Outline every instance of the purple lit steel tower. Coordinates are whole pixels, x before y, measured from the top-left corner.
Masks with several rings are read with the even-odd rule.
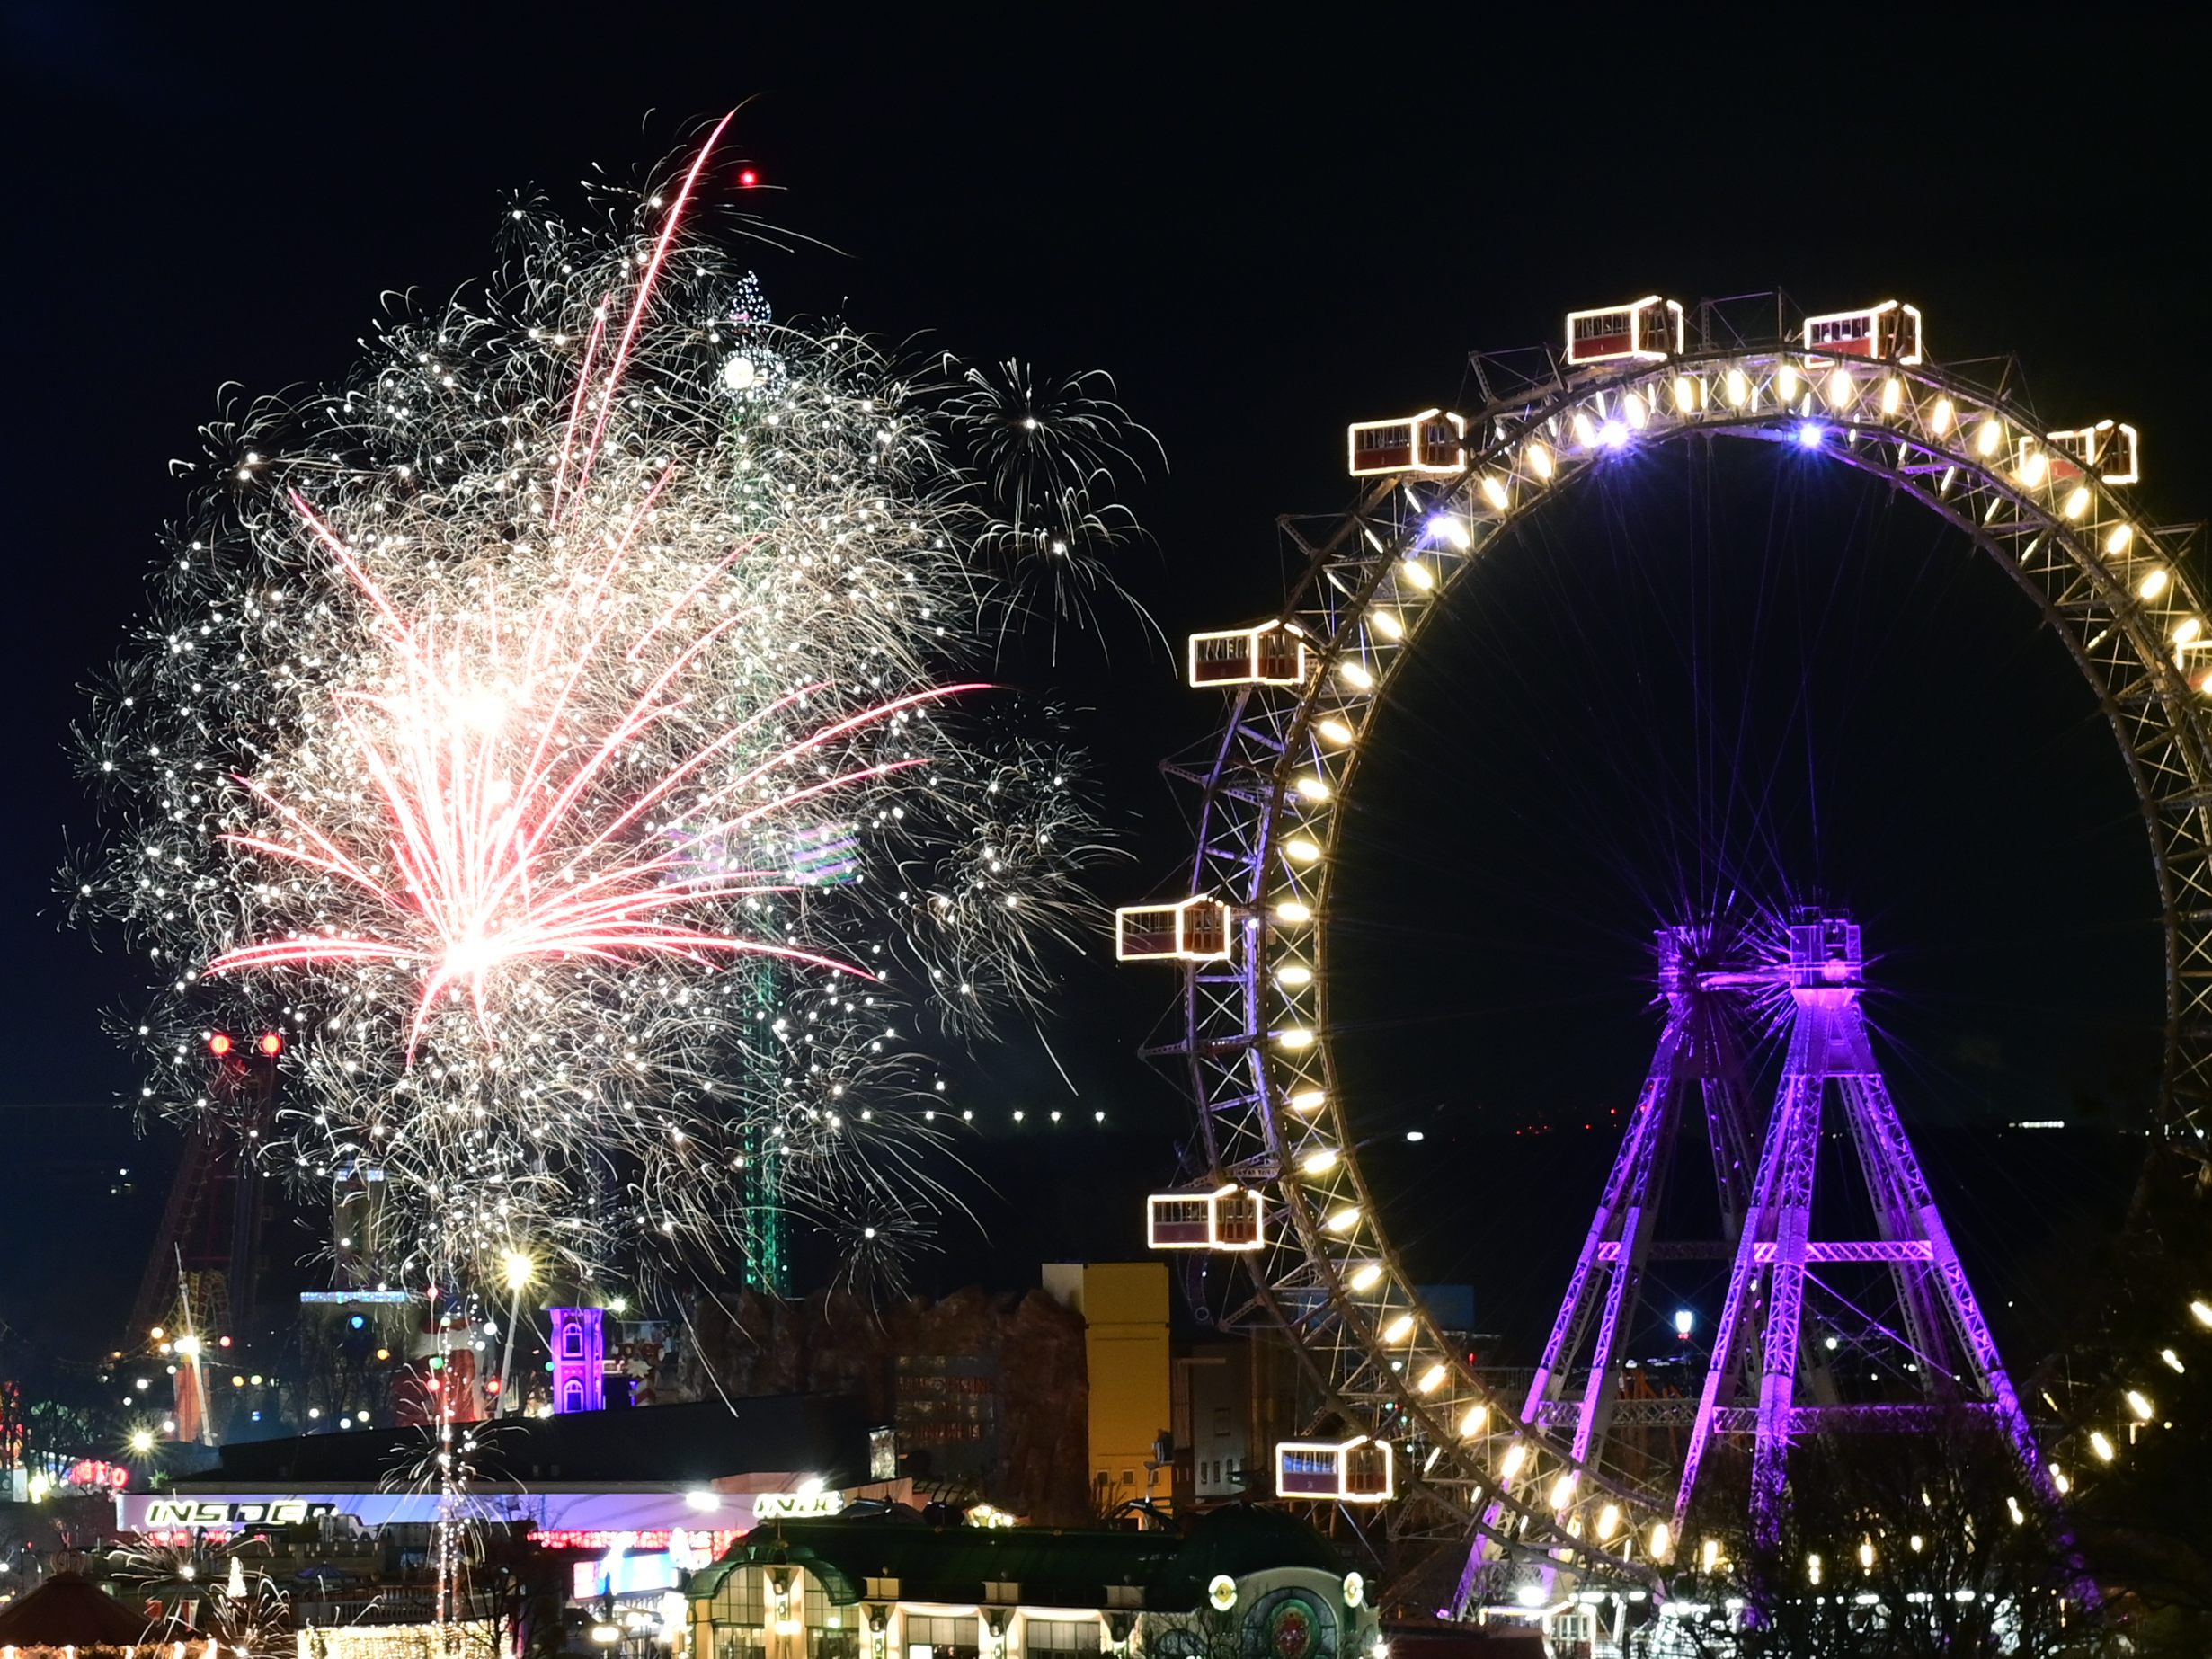
[[[1689,1513],[1706,1455],[1715,1434],[1753,1439],[1752,1517],[1755,1538],[1771,1544],[1780,1534],[1789,1448],[1797,1435],[1837,1432],[1936,1430],[1962,1410],[1993,1417],[2010,1437],[2033,1489],[2055,1507],[2057,1496],[1872,1053],[1860,997],[1863,987],[1860,928],[1843,915],[1802,910],[1792,920],[1781,977],[1792,1003],[1787,1059],[1743,1228],[1675,1503],[1676,1535]],[[1887,1264],[1896,1291],[1897,1328],[1879,1327],[1915,1360],[1922,1401],[1856,1404],[1797,1400],[1798,1378],[1809,1369],[1801,1327],[1806,1287],[1825,1264]],[[1833,1084],[1872,1207],[1878,1238],[1862,1241],[1814,1240],[1809,1227],[1825,1111]]]

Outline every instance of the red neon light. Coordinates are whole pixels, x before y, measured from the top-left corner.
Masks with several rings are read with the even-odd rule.
[[[284,1039],[280,1033],[270,1032],[262,1034],[258,1040],[256,1047],[262,1055],[272,1058],[281,1054],[284,1045]]]
[[[661,1551],[671,1548],[673,1528],[631,1530],[596,1529],[543,1529],[531,1531],[529,1540],[545,1548],[586,1550],[602,1553],[611,1549]],[[718,1557],[746,1534],[733,1530],[697,1530],[683,1529],[694,1548],[708,1548]]]
[[[738,175],[738,182],[741,187],[751,189],[758,184],[758,173],[752,168],[747,167],[741,170]]]
[[[218,1059],[228,1054],[232,1047],[232,1040],[227,1034],[218,1032],[212,1034],[208,1041],[208,1047],[210,1053]]]

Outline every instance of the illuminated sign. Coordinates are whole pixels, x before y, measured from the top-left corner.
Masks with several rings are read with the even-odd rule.
[[[335,1503],[285,1499],[262,1502],[209,1502],[184,1500],[155,1500],[147,1504],[145,1524],[149,1528],[175,1527],[197,1528],[299,1524],[338,1513]]]
[[[612,1550],[668,1551],[675,1549],[680,1534],[692,1549],[710,1546],[714,1556],[718,1557],[745,1534],[736,1530],[699,1530],[679,1528],[635,1530],[577,1529],[537,1529],[529,1533],[529,1541],[547,1549],[583,1550],[602,1553]]]
[[[755,1496],[753,1507],[756,1521],[826,1517],[839,1513],[844,1505],[842,1495],[833,1490],[809,1493],[760,1494]]]
[[[96,1459],[80,1459],[69,1465],[61,1477],[61,1484],[76,1486],[106,1487],[119,1490],[129,1485],[130,1472],[128,1468]]]

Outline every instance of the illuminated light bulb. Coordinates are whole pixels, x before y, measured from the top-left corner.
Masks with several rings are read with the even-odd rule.
[[[2112,1442],[2101,1431],[2092,1431],[2089,1438],[2092,1451],[2101,1461],[2109,1464],[2114,1460],[2115,1450]]]
[[[1923,1535],[1915,1533],[1909,1536],[1908,1540],[1908,1547],[1913,1553],[1922,1553],[1924,1548],[1924,1539]]]
[[[1310,983],[1314,976],[1311,968],[1302,963],[1290,963],[1277,969],[1276,975],[1279,983],[1291,988],[1301,988]]]
[[[1524,449],[1524,463],[1539,480],[1548,482],[1555,475],[1555,462],[1547,446],[1539,440],[1531,440]]]
[[[1321,857],[1321,849],[1318,845],[1308,839],[1298,838],[1290,840],[1284,844],[1284,854],[1293,861],[1301,864],[1310,864]]]
[[[1372,688],[1374,683],[1373,675],[1364,664],[1355,659],[1348,659],[1339,665],[1339,676],[1348,684],[1357,689],[1364,690]]]
[[[1349,745],[1354,740],[1355,734],[1352,728],[1342,720],[1330,716],[1318,723],[1316,730],[1324,740],[1337,746]]]
[[[2184,1363],[2173,1348],[2169,1347],[2161,1350],[2159,1355],[2161,1361],[2177,1374],[2185,1374],[2186,1368]]]
[[[1399,1314],[1387,1323],[1381,1332],[1382,1340],[1388,1344],[1396,1345],[1403,1344],[1409,1340],[1415,1331],[1416,1322],[1411,1314]]]
[[[1654,1522],[1651,1528],[1648,1541],[1648,1552],[1655,1560],[1665,1560],[1669,1553],[1672,1540],[1670,1528],[1665,1521]]]
[[[2049,1466],[2054,1489],[2063,1496],[2070,1491],[2070,1481],[2059,1466],[2054,1463]]]
[[[1818,1554],[1815,1553],[1807,1556],[1807,1567],[1808,1582],[1812,1584],[1818,1585],[1822,1581],[1823,1559]]]
[[[2069,520],[2078,520],[2084,516],[2092,500],[2087,486],[2076,485],[2068,495],[2062,508],[2063,516]]]
[[[1500,1465],[1500,1482],[1510,1482],[1516,1478],[1527,1459],[1527,1447],[1516,1442],[1506,1449]]]
[[[1279,919],[1287,923],[1301,924],[1310,921],[1312,913],[1309,906],[1296,900],[1288,900],[1277,905],[1275,914]]]
[[[1301,1167],[1303,1173],[1309,1175],[1317,1175],[1324,1174],[1335,1167],[1339,1159],[1336,1149],[1324,1147],[1309,1153],[1302,1161]]]
[[[1870,1539],[1863,1539],[1858,1550],[1858,1558],[1862,1570],[1870,1570],[1874,1564],[1876,1557],[1875,1548]]]
[[[1578,412],[1574,414],[1570,424],[1577,445],[1586,450],[1595,447],[1598,438],[1597,429],[1588,413]]]
[[[1633,430],[1643,430],[1647,426],[1650,417],[1649,408],[1642,397],[1635,392],[1629,392],[1623,398],[1622,413],[1627,425]]]
[[[1796,438],[1799,444],[1805,448],[1819,448],[1823,443],[1826,434],[1824,430],[1817,422],[1808,421],[1800,424],[1797,430]]]
[[[1576,1473],[1569,1469],[1559,1476],[1552,1485],[1549,1495],[1549,1505],[1554,1512],[1564,1510],[1572,1500],[1576,1484]]]
[[[1975,440],[1976,452],[1984,458],[1994,457],[2001,447],[2003,436],[2002,425],[1994,417],[1984,419],[1977,431]]]
[[[1894,416],[1900,412],[1904,398],[1904,390],[1902,383],[1892,376],[1883,382],[1880,402],[1881,412],[1887,416]]]
[[[1786,404],[1794,401],[1798,395],[1799,384],[1799,376],[1793,366],[1785,364],[1778,370],[1775,379],[1776,395],[1781,402]]]
[[[1376,1263],[1365,1263],[1353,1271],[1347,1281],[1349,1288],[1357,1294],[1372,1291],[1383,1278],[1383,1269]]]
[[[1443,1384],[1448,1374],[1447,1367],[1441,1362],[1431,1365],[1422,1375],[1416,1384],[1417,1391],[1423,1396],[1434,1394]]]
[[[2126,1391],[2125,1397],[2129,1409],[2138,1421],[2149,1422],[2155,1415],[2153,1404],[2140,1390],[2130,1389]]]
[[[1609,1541],[1619,1529],[1621,1518],[1621,1513],[1617,1504],[1607,1502],[1600,1510],[1595,1521],[1595,1537],[1602,1542]]]
[[[1742,408],[1747,403],[1750,390],[1748,379],[1740,369],[1731,368],[1725,374],[1723,385],[1725,400],[1730,407]]]
[[[1325,1223],[1327,1229],[1333,1233],[1341,1235],[1349,1231],[1358,1223],[1360,1213],[1356,1206],[1346,1206],[1332,1213]]]
[[[2201,1326],[2212,1328],[2212,1304],[2199,1299],[2190,1301],[2189,1309],[2192,1317]]]
[[[1331,792],[1327,783],[1317,776],[1308,775],[1298,777],[1295,781],[1293,786],[1297,794],[1305,800],[1316,803],[1325,802],[1329,799]]]
[[[1290,1095],[1288,1103],[1292,1109],[1302,1113],[1310,1113],[1319,1109],[1324,1104],[1325,1096],[1323,1091],[1314,1087],[1306,1087],[1295,1090]]]
[[[1698,402],[1697,386],[1687,375],[1677,375],[1673,381],[1671,389],[1677,412],[1684,414],[1695,412]]]
[[[2025,1525],[2026,1516],[2015,1495],[2007,1495],[2006,1501],[2008,1511],[2015,1526]]]
[[[1701,1547],[1701,1563],[1703,1570],[1710,1573],[1715,1569],[1719,1557],[1719,1545],[1718,1540],[1710,1538],[1703,1540]]]
[[[1630,440],[1630,429],[1624,421],[1615,420],[1605,422],[1600,432],[1600,438],[1607,447],[1617,450],[1625,448]]]
[[[2202,623],[2198,617],[2185,617],[2173,629],[2171,636],[2175,645],[2185,647],[2194,643],[2202,633]]]
[[[1849,407],[1855,395],[1855,386],[1848,371],[1839,367],[1833,371],[1827,380],[1825,394],[1827,402],[1832,408],[1843,409]]]
[[[1955,410],[1949,397],[1939,396],[1930,413],[1928,422],[1932,435],[1942,437],[1950,430],[1955,420]]]
[[[1487,1424],[1488,1417],[1488,1406],[1478,1404],[1469,1407],[1461,1417],[1459,1432],[1461,1439],[1470,1439],[1481,1433]]]
[[[2133,527],[2126,522],[2117,526],[2107,535],[2104,544],[2105,553],[2110,556],[2119,556],[2127,553],[2131,546],[2134,537]]]
[[[1402,621],[1394,612],[1385,608],[1379,608],[1370,612],[1370,621],[1375,631],[1392,642],[1402,640],[1405,630]]]
[[[1435,574],[1425,565],[1414,559],[1408,559],[1401,562],[1399,568],[1401,578],[1421,592],[1432,591],[1435,586]]]
[[[2040,449],[2029,449],[2023,457],[2019,470],[2020,480],[2023,485],[2031,488],[2039,487],[2046,481],[2049,469],[2048,458]]]
[[[1471,534],[1466,522],[1457,516],[1449,514],[1437,514],[1428,521],[1429,531],[1461,552],[1467,552],[1471,546]]]
[[[2136,590],[2139,598],[2148,601],[2155,601],[2164,594],[2171,583],[2171,574],[2165,568],[2153,568],[2139,581]]]
[[[1505,483],[1497,474],[1484,475],[1479,485],[1485,499],[1495,510],[1505,511],[1509,503],[1509,495]]]
[[[1311,1047],[1315,1039],[1312,1030],[1301,1027],[1291,1027],[1277,1033],[1277,1042],[1284,1049],[1295,1051]]]

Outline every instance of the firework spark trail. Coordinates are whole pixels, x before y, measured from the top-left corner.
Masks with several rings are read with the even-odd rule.
[[[993,456],[972,471],[955,458],[974,404],[917,384],[855,335],[772,324],[751,279],[685,227],[713,155],[709,139],[664,210],[650,192],[609,231],[582,233],[517,208],[520,248],[485,301],[393,323],[352,381],[298,403],[262,404],[209,437],[223,481],[173,548],[151,627],[102,694],[84,753],[120,820],[113,845],[73,883],[84,907],[120,922],[169,981],[137,1033],[161,1069],[144,1096],[187,1113],[213,1111],[200,1070],[207,1031],[281,1021],[290,1035],[284,1113],[264,1144],[310,1184],[361,1164],[380,1167],[410,1230],[386,1245],[394,1272],[472,1276],[519,1244],[587,1279],[653,1245],[711,1252],[739,1231],[744,1148],[771,1147],[787,1203],[867,1241],[909,1239],[933,1199],[918,1149],[928,1078],[902,1026],[922,1015],[962,1026],[1044,996],[1047,946],[1091,925],[1079,874],[1100,852],[1076,766],[1008,696],[961,669],[995,647]],[[1083,475],[1113,432],[1097,405],[1079,424]]]

